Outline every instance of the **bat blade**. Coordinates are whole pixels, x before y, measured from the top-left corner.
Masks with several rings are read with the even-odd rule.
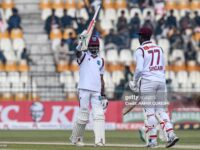
[[[101,6],[99,5],[95,12],[95,13],[92,20],[91,20],[87,29],[85,33],[81,33],[84,34],[81,36],[83,36],[82,40],[83,39],[81,50],[87,50],[90,38],[91,38],[95,25],[97,16],[100,10]]]
[[[87,29],[87,34],[88,34],[93,31],[94,26],[96,21],[96,19],[101,7],[99,5],[98,7],[93,17],[93,18],[90,23]]]

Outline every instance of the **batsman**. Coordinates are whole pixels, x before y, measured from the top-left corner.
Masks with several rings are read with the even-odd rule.
[[[83,31],[79,38],[79,42],[77,48],[76,46],[77,52],[76,50],[77,61],[79,65],[79,78],[78,89],[80,108],[79,106],[79,111],[76,117],[76,120],[73,127],[72,134],[70,138],[71,142],[77,146],[84,146],[83,139],[85,129],[86,125],[89,121],[89,109],[90,103],[92,108],[93,122],[93,127],[95,139],[95,146],[105,146],[105,117],[104,113],[106,108],[108,104],[108,101],[105,96],[104,89],[104,81],[103,77],[104,71],[104,59],[99,56],[99,47],[100,43],[98,37],[93,35],[92,34],[95,23],[95,21],[99,8],[98,8],[95,14],[93,19],[90,23],[89,27]]]
[[[175,134],[169,117],[165,109],[167,102],[167,97],[166,95],[167,91],[166,89],[165,72],[164,55],[161,47],[151,42],[150,39],[152,34],[152,30],[144,27],[139,30],[139,37],[140,47],[135,51],[136,63],[136,67],[133,81],[129,82],[129,85],[133,92],[138,94],[142,103],[146,120],[145,122],[146,132],[148,138],[147,147],[153,148],[157,146],[157,125],[160,124],[163,131],[167,138],[166,148],[173,147],[179,139]]]

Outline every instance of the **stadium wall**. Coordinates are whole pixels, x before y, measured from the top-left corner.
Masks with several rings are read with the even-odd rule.
[[[5,102],[1,102],[0,107],[0,129],[3,130],[11,129],[30,130],[35,130],[39,129],[44,130],[68,130],[72,129],[73,122],[78,111],[79,105],[78,101],[66,102],[63,101],[59,102],[36,102],[24,101],[18,102],[9,101]],[[143,124],[143,113],[141,107],[137,107],[124,117],[122,114],[122,110],[125,104],[121,101],[113,102],[110,102],[106,112],[106,130],[136,130],[140,128]],[[170,103],[169,108],[169,112],[173,122],[176,129],[200,129],[200,109],[195,105],[193,105],[186,107],[183,101],[176,101]],[[87,129],[90,130],[92,129],[92,113],[90,113],[90,120]]]

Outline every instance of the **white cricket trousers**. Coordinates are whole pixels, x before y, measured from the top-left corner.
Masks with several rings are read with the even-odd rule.
[[[167,94],[166,83],[161,82],[151,81],[146,79],[142,79],[141,82],[140,89],[141,95],[141,99],[143,106],[145,112],[147,116],[150,115],[155,114],[157,112],[161,112],[165,111],[167,102]]]
[[[144,79],[142,79],[141,82],[140,93],[141,91],[141,101],[143,102],[143,106],[147,119],[147,128],[149,132],[149,138],[153,140],[156,140],[157,136],[156,127],[159,122],[163,130],[164,131],[169,135],[173,134],[173,126],[171,123],[169,116],[166,112],[166,107],[168,103],[167,100],[167,96],[166,83],[161,82],[157,82]]]
[[[94,120],[99,118],[99,117],[103,119],[104,119],[104,112],[103,108],[101,104],[101,96],[100,92],[91,91],[87,90],[79,89],[79,95],[80,109],[89,109],[90,103],[92,107],[93,120],[94,118]]]

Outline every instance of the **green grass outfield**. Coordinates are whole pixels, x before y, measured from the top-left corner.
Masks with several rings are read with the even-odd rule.
[[[96,148],[92,146],[94,139],[93,132],[89,131],[86,131],[85,136],[85,140],[84,138],[85,143],[90,143],[90,146],[82,147],[77,147],[70,145],[69,146],[69,141],[68,139],[70,135],[71,131],[8,131],[2,131],[1,129],[0,134],[0,150],[80,150],[78,149],[85,150],[93,150],[91,149],[100,150],[145,150],[148,148],[142,148],[142,144],[144,144],[139,138],[138,132],[134,131],[107,131],[106,134],[106,142],[110,144],[110,145],[100,148]],[[177,150],[186,149],[190,150],[193,149],[198,149],[200,150],[200,130],[183,130],[181,131],[176,131],[177,134],[180,138],[180,140],[178,144],[177,143],[177,148],[173,148],[173,150]],[[157,148],[157,150],[164,149],[166,148]],[[116,144],[118,145],[114,146],[112,146]],[[124,145],[119,145],[122,144]]]

